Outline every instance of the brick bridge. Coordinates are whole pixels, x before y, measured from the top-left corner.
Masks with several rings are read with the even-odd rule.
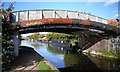
[[[102,52],[103,51],[112,51],[110,50],[118,51],[120,46],[120,36],[119,38],[120,31],[119,22],[118,22],[115,20],[109,20],[99,17],[86,13],[72,11],[60,10],[28,10],[26,11],[21,11],[13,12],[9,13],[9,17],[8,19],[12,24],[14,27],[14,31],[12,35],[13,39],[13,41],[15,49],[14,51],[17,57],[19,50],[18,51],[19,42],[18,38],[19,34],[31,33],[36,32],[57,32],[71,34],[78,36],[79,40],[79,41],[78,45],[81,50],[90,49],[95,51],[97,50]]]

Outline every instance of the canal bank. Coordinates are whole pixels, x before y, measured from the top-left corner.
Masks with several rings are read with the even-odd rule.
[[[89,54],[93,56],[95,55],[101,57],[106,58],[110,60],[110,59],[113,60],[111,59],[116,59],[120,60],[120,54],[113,51],[108,51],[110,52],[107,51],[101,52],[89,50],[83,50],[85,51],[81,51],[85,54]]]
[[[11,68],[10,72],[21,71],[52,71],[59,72],[59,70],[48,61],[43,57],[40,55],[32,48],[24,46],[21,46],[19,52],[19,56],[14,59],[11,64]]]

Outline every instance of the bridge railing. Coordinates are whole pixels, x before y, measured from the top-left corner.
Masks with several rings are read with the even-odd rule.
[[[102,23],[107,24],[107,20],[96,16],[85,13],[79,12],[75,11],[77,12],[73,11],[59,10],[31,10],[27,11],[22,11],[12,12],[13,16],[12,14],[13,22],[21,21],[32,20],[42,19],[47,18],[71,18],[80,19],[87,20],[88,18],[92,21],[98,22]]]

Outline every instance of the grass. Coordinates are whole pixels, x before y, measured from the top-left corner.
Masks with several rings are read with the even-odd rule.
[[[101,53],[99,51],[95,51],[95,53],[99,53],[98,59],[100,57],[110,60],[108,59],[120,59],[120,52],[116,53],[115,51],[108,51],[110,52],[106,51],[105,51]],[[87,52],[89,55],[92,51],[93,50],[88,50]]]
[[[102,56],[107,57],[113,56],[111,57],[118,59],[116,58],[120,58],[120,55],[113,51],[107,52],[105,52],[107,51],[103,52]]]
[[[102,52],[102,54],[99,54],[102,56],[107,58],[111,58],[111,57],[115,59],[119,59],[120,57],[120,55],[114,51],[111,51],[107,52],[109,51],[106,51]],[[99,53],[99,51],[96,51],[96,53]]]
[[[51,69],[47,64],[42,61],[40,61],[40,64],[38,68],[40,69],[38,70],[51,70]]]

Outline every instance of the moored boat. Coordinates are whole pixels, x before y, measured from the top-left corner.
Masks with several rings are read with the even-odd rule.
[[[52,40],[52,44],[56,46],[65,47],[71,47],[72,45],[69,40]]]

